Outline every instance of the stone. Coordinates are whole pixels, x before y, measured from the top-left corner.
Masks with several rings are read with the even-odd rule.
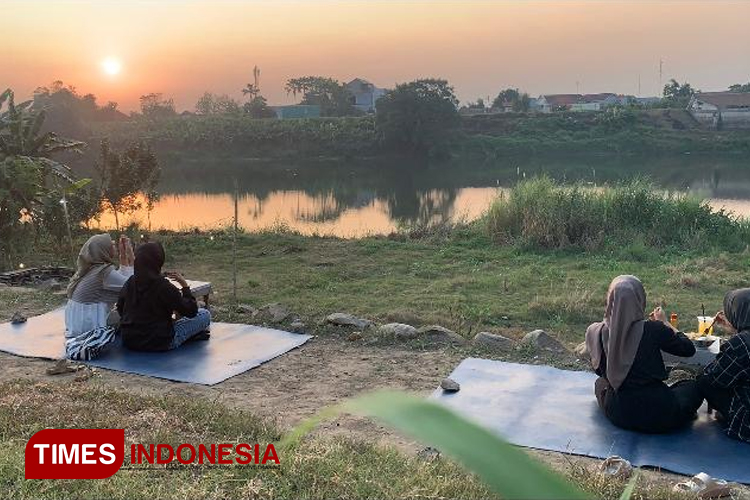
[[[273,323],[280,323],[287,319],[291,315],[291,311],[285,306],[279,303],[272,303],[264,306],[259,309],[256,314],[261,316],[266,317]]]
[[[352,326],[358,329],[364,329],[373,325],[372,321],[358,318],[350,314],[342,313],[333,313],[326,318],[326,322],[332,324],[340,326]]]
[[[528,333],[522,338],[522,343],[538,349],[559,353],[570,352],[558,340],[552,337],[543,330],[539,329]]]
[[[441,381],[440,387],[446,392],[458,392],[460,389],[460,384],[450,378],[446,378]]]
[[[437,449],[433,447],[428,446],[417,453],[417,457],[422,460],[429,462],[432,462],[440,458],[441,452]]]
[[[253,316],[257,314],[257,309],[252,306],[248,304],[241,304],[237,305],[236,310],[235,310],[237,314],[246,314],[253,315]]]
[[[27,318],[19,312],[15,312],[12,316],[10,322],[15,325],[25,323],[27,320]]]
[[[427,340],[435,342],[442,342],[458,344],[464,344],[467,340],[459,334],[439,325],[430,325],[421,328],[418,330],[418,334]]]
[[[66,289],[67,285],[62,283],[55,278],[51,278],[43,281],[40,283],[38,285],[40,289],[50,292],[57,292]]]
[[[516,344],[514,340],[501,335],[488,332],[479,332],[474,338],[474,343],[494,350],[507,351],[513,349]]]
[[[302,334],[306,333],[307,328],[305,323],[301,321],[297,320],[293,322],[292,322],[290,326],[292,332],[295,333]]]
[[[347,337],[347,340],[352,341],[362,340],[363,336],[361,332],[355,332],[357,331],[353,332]]]
[[[413,326],[401,323],[389,323],[379,327],[378,333],[384,336],[394,337],[399,340],[409,340],[417,338],[419,334],[418,330]]]

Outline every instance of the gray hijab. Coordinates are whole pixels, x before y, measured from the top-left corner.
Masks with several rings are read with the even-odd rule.
[[[108,274],[114,269],[114,255],[112,255],[112,240],[109,234],[104,233],[90,237],[82,247],[77,258],[77,269],[67,288],[67,295],[69,299],[72,298],[74,291],[83,278],[90,272],[95,271],[102,273],[102,279],[105,279]]]
[[[622,275],[614,279],[610,285],[607,295],[604,321],[590,325],[586,333],[586,344],[591,355],[592,366],[598,370],[603,361],[606,367],[606,379],[616,391],[625,380],[633,364],[644,331],[646,295],[643,285],[637,277],[629,275]]]
[[[724,311],[727,319],[738,332],[750,330],[750,288],[745,288],[728,292],[724,299]]]

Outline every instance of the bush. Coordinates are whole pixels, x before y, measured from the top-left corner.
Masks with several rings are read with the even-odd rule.
[[[558,185],[548,178],[544,177],[522,182],[513,188],[509,194],[500,196],[492,205],[486,218],[490,236],[500,243],[518,243],[532,247],[551,248],[578,247],[588,249],[601,248],[608,245],[630,245],[636,242],[657,248],[672,247],[698,249],[717,247],[740,250],[750,241],[750,224],[722,210],[714,211],[706,201],[684,195],[664,193],[645,180],[637,180],[613,187],[597,188]]]

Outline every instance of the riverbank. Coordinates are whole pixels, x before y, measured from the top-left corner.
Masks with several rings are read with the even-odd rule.
[[[654,154],[714,152],[742,152],[750,150],[750,131],[715,131],[701,128],[686,111],[673,109],[654,110],[627,110],[621,113],[496,114],[463,117],[447,148],[449,155],[455,158],[494,158],[512,154],[578,153]],[[243,115],[219,115],[178,117],[159,121],[139,120],[92,124],[88,140],[93,143],[107,136],[115,146],[145,139],[158,150],[210,151],[219,153],[269,158],[309,158],[315,156],[330,158],[369,158],[382,155],[379,135],[373,116],[287,120],[253,119]]]
[[[427,396],[464,357],[474,356],[579,369],[588,367],[570,355],[549,355],[527,348],[493,349],[470,342],[476,332],[489,331],[517,341],[527,332],[541,327],[570,350],[582,340],[585,327],[602,316],[604,292],[613,275],[632,272],[644,279],[651,307],[659,304],[676,313],[687,330],[704,303],[707,311],[719,310],[725,290],[746,285],[747,252],[653,250],[639,245],[601,251],[537,251],[495,244],[477,225],[354,240],[302,236],[283,231],[239,235],[237,247],[239,309],[232,304],[232,236],[224,232],[153,235],[167,245],[168,267],[182,270],[187,277],[214,283],[213,309],[216,320],[268,324],[287,330],[297,316],[316,337],[306,346],[212,388],[99,370],[67,375],[58,380],[43,374],[52,363],[0,354],[3,364],[0,427],[9,453],[0,462],[0,484],[14,498],[40,498],[48,494],[43,483],[17,483],[24,441],[39,426],[113,427],[130,429],[129,442],[223,442],[271,440],[324,407],[378,388],[398,388]],[[484,487],[446,459],[433,463],[416,456],[422,446],[366,419],[344,416],[322,426],[304,447],[282,458],[282,471],[258,469],[165,472],[157,479],[142,472],[124,472],[90,490],[74,480],[62,485],[71,496],[121,498],[137,491],[145,497],[234,496],[247,493],[260,497],[488,497]],[[447,342],[425,337],[402,339],[373,330],[331,326],[321,321],[332,312],[345,312],[380,323],[403,322],[417,327],[437,324],[455,331],[464,341]],[[602,480],[594,471],[599,461],[553,453],[530,452],[599,498],[618,498],[625,484]],[[30,289],[0,288],[0,322],[17,310],[27,315],[45,312],[65,302],[59,285]],[[651,471],[644,476],[634,498],[679,498],[668,491],[678,477]],[[281,303],[291,314],[277,322],[260,311],[269,303]],[[27,266],[51,262],[53,257],[38,251]]]

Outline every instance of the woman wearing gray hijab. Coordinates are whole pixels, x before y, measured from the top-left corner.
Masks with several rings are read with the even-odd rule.
[[[634,276],[625,275],[616,277],[611,283],[607,295],[604,321],[590,325],[586,333],[586,344],[591,356],[592,365],[599,377],[595,384],[595,394],[600,407],[610,421],[621,428],[648,433],[663,433],[677,429],[693,419],[703,400],[695,381],[684,381],[669,387],[664,382],[667,378],[667,372],[662,358],[662,351],[678,356],[689,357],[695,355],[695,348],[691,340],[671,325],[660,307],[654,310],[649,321],[645,316],[646,293],[640,280]]]
[[[77,269],[67,288],[68,301],[65,310],[66,338],[70,339],[78,337],[85,333],[107,325],[108,318],[119,295],[121,288],[133,273],[133,251],[129,238],[121,237],[119,241],[119,270],[114,263],[118,253],[115,249],[115,244],[107,232],[89,238],[80,250],[77,260]]]
[[[722,347],[715,361],[706,367],[702,376],[698,380],[703,395],[711,406],[719,412],[726,427],[726,434],[733,438],[750,442],[750,289],[746,288],[729,292],[724,298],[724,311],[717,313],[716,323],[734,335]]]

